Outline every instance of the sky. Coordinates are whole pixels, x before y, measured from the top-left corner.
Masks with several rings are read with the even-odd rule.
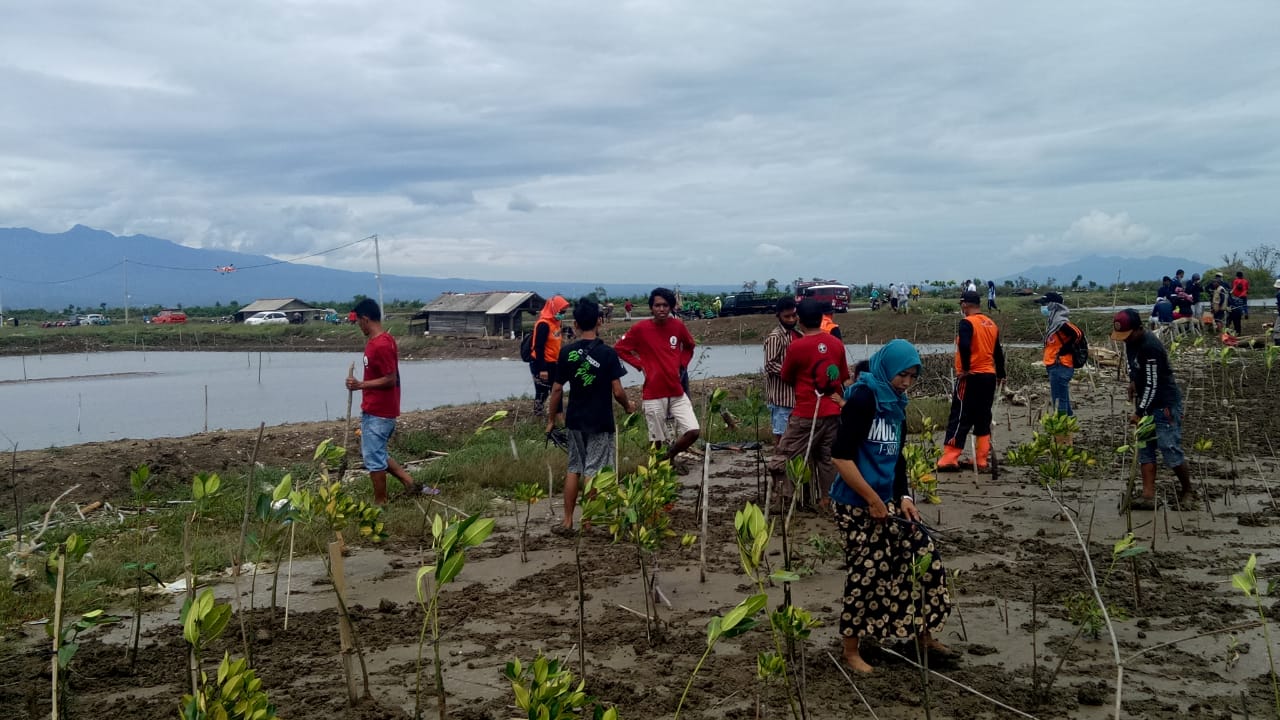
[[[294,258],[378,234],[384,272],[405,275],[558,281],[712,283],[819,276],[841,279],[990,277],[1087,255],[1169,255],[1213,263],[1223,253],[1280,241],[1280,42],[1280,4],[1271,0],[1053,3],[835,0],[735,2],[433,0],[107,3],[85,0],[34,3],[0,0],[0,224],[57,233],[79,223],[121,234],[147,234],[190,245]],[[374,244],[365,241],[306,261],[343,269],[374,270]]]

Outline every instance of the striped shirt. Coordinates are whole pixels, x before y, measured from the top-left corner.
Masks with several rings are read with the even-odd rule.
[[[800,337],[799,333],[794,329],[788,330],[779,323],[766,337],[763,342],[765,385],[765,398],[767,403],[776,406],[790,408],[794,407],[796,400],[794,387],[783,380],[781,374],[783,360],[791,341]]]

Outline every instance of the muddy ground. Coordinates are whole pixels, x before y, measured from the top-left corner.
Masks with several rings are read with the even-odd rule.
[[[1180,359],[1179,380],[1187,389],[1186,444],[1207,502],[1135,515],[1135,532],[1151,552],[1117,566],[1102,592],[1124,618],[1115,621],[1125,671],[1122,699],[1125,717],[1268,718],[1273,711],[1264,638],[1259,628],[1209,634],[1256,619],[1256,612],[1230,581],[1251,553],[1257,553],[1259,578],[1280,577],[1280,509],[1272,499],[1277,461],[1270,442],[1280,436],[1280,404],[1256,371],[1241,382],[1238,370]],[[1085,591],[1082,554],[1070,526],[1027,468],[1002,466],[997,476],[943,475],[941,504],[924,509],[954,580],[957,604],[942,640],[964,653],[941,674],[1036,718],[1103,718],[1114,701],[1116,671],[1109,637],[1078,639],[1063,605],[1069,596]],[[733,545],[732,512],[758,496],[758,463],[754,453],[713,453],[707,582],[700,583],[696,551],[663,550],[659,583],[672,604],[660,611],[665,630],[651,643],[633,610],[644,607],[634,553],[594,531],[584,539],[587,612],[588,690],[619,707],[622,718],[670,717],[704,644],[706,622],[750,593]],[[414,601],[414,572],[425,562],[417,538],[396,538],[385,547],[354,547],[346,569],[376,701],[352,712],[344,704],[333,598],[314,556],[295,561],[289,625],[255,646],[258,671],[283,717],[409,717],[414,707],[414,662],[422,617]],[[445,681],[454,718],[509,718],[519,716],[500,670],[505,662],[541,651],[576,662],[576,592],[572,543],[548,533],[557,499],[536,506],[529,563],[521,563],[511,505],[494,503],[499,529],[475,554],[444,600]],[[148,617],[143,654],[135,675],[124,666],[123,626],[86,635],[72,680],[73,717],[150,718],[171,715],[183,690],[185,651],[175,602]],[[1099,463],[1065,485],[1063,496],[1084,533],[1100,576],[1110,563],[1110,545],[1125,533],[1125,518],[1116,511],[1128,465],[1111,450],[1125,442],[1123,386],[1107,370],[1073,389],[1084,430],[1076,443],[1095,452]],[[807,712],[813,718],[871,717],[827,653],[840,657],[836,627],[843,576],[839,559],[821,562],[807,542],[813,535],[836,539],[829,517],[801,513],[793,530],[806,569],[793,598],[823,622],[805,648]],[[768,646],[764,630],[721,642],[694,684],[683,718],[785,717],[789,712],[778,687],[762,690],[755,678],[755,654]],[[108,495],[120,471],[145,460],[205,470],[245,463],[252,433],[241,432],[163,441],[92,445],[62,450],[81,478]],[[875,673],[853,679],[879,718],[924,718],[922,685],[915,670],[885,652],[872,656]],[[0,707],[5,717],[47,717],[45,654],[33,651],[0,660]],[[936,677],[929,686],[934,718],[1016,717],[1013,713]],[[319,423],[269,429],[264,461],[289,462],[334,428]],[[1029,406],[997,405],[996,443],[999,448],[1027,440],[1044,401],[1034,398]],[[408,423],[476,423],[499,405],[425,412]],[[697,532],[695,476],[689,475],[675,515],[675,532]],[[1216,447],[1206,456],[1189,452],[1197,437],[1213,438]],[[234,632],[207,659],[238,647]],[[119,467],[102,465],[108,445],[122,445],[110,455]],[[1161,489],[1171,500],[1172,480],[1162,470]],[[215,583],[220,597],[233,596],[229,582]],[[1063,657],[1062,669],[1047,692],[1042,689]],[[1047,394],[1039,383],[1022,390]],[[1263,601],[1272,617],[1280,607]],[[40,463],[22,462],[25,474]],[[266,625],[265,610],[252,619]]]

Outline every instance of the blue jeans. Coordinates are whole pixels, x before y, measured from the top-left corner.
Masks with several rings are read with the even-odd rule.
[[[793,408],[780,406],[771,404],[766,404],[770,411],[771,428],[774,435],[781,435],[785,433]]]
[[[1181,398],[1168,407],[1169,417],[1165,413],[1165,409],[1156,409],[1152,412],[1155,422],[1155,437],[1139,447],[1139,464],[1152,464],[1156,462],[1158,450],[1168,468],[1175,468],[1184,464],[1185,458],[1181,443],[1182,417],[1183,408]]]
[[[1070,400],[1070,382],[1074,375],[1074,368],[1068,367],[1056,363],[1047,367],[1052,405],[1057,412],[1073,416]]]
[[[396,420],[366,414],[361,417],[361,446],[363,462],[366,470],[373,472],[388,470],[388,457],[387,446],[390,438],[396,428]]]

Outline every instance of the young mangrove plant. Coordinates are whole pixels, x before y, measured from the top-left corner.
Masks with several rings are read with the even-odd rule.
[[[712,439],[713,419],[720,411],[728,392],[723,388],[715,388],[708,399],[707,412],[703,427],[704,451],[702,472],[697,505],[700,510],[701,541],[699,545],[699,556],[700,582],[706,582],[706,544],[709,507],[710,501],[709,490],[710,465],[712,449]]]
[[[196,686],[192,693],[183,696],[180,708],[180,720],[274,720],[275,710],[255,673],[250,667],[246,657],[233,661],[227,652],[224,657],[218,668],[215,682],[211,682],[204,671],[199,671]],[[184,638],[197,656],[222,634],[230,620],[232,605],[215,603],[213,591],[206,588],[194,601],[189,599],[184,604],[181,615]]]
[[[938,483],[935,467],[943,452],[935,439],[935,433],[940,429],[931,416],[924,416],[922,420],[921,442],[903,444],[903,457],[906,464],[909,484],[916,498],[930,504],[937,504],[942,501],[938,493]]]
[[[325,546],[323,535],[318,548],[334,593],[339,616],[339,635],[342,663],[351,706],[357,704],[362,696],[356,684],[352,660],[353,652],[360,668],[364,698],[370,695],[368,673],[358,635],[345,601],[345,575],[343,569],[342,552],[345,546],[341,533],[354,523],[359,536],[376,543],[385,539],[387,535],[379,507],[352,498],[338,481],[330,481],[329,468],[337,465],[346,451],[327,438],[318,445],[313,457],[318,467],[318,483],[315,490],[295,489],[289,493],[288,503],[296,510],[297,522],[322,527],[332,533],[334,539]]]
[[[221,491],[221,478],[215,473],[210,474],[198,473],[193,478],[191,489],[192,501],[191,512],[185,519],[183,529],[183,551],[186,586],[186,596],[183,609],[194,605],[196,601],[196,583],[197,569],[195,565],[194,550],[199,528],[198,521],[203,513],[208,509],[209,504]],[[200,674],[200,645],[189,642],[188,671],[191,693],[195,695],[199,694]],[[227,611],[229,619],[231,609],[228,605]]]
[[[542,499],[547,498],[547,491],[538,483],[521,483],[514,486],[513,493],[516,502],[525,504],[526,513],[522,524],[520,536],[520,550],[522,562],[528,562],[527,549],[527,531],[533,505]]]
[[[761,509],[753,503],[747,503],[742,510],[735,512],[735,539],[739,552],[740,562],[745,574],[757,588],[758,593],[764,594],[767,582],[774,580],[789,582],[799,578],[786,569],[770,575],[766,574],[765,560],[768,544],[773,535],[775,522],[767,522]],[[790,656],[784,651],[783,634],[780,628],[771,622],[770,627],[774,648],[772,653],[761,653],[757,659],[757,672],[762,682],[767,683],[770,678],[779,678],[785,689],[789,707],[794,718],[800,718],[801,714],[792,691],[792,679],[786,658]],[[785,611],[793,606],[785,603],[780,610]]]
[[[578,720],[589,717],[593,720],[619,720],[616,708],[604,706],[597,698],[585,693],[585,680],[580,680],[575,684],[574,675],[557,660],[547,658],[540,653],[527,667],[518,659],[507,662],[503,674],[511,683],[517,707],[526,713],[529,720]]]
[[[691,674],[679,701],[673,720],[677,720],[694,680],[719,639],[736,637],[750,630],[756,623],[754,616],[764,609],[768,601],[768,594],[760,593],[745,599],[723,616],[714,617],[708,622],[706,648]]]
[[[593,477],[586,479],[582,489],[582,500],[580,504],[580,522],[574,545],[577,586],[578,620],[578,648],[579,672],[584,680],[587,678],[585,621],[585,584],[582,563],[582,538],[586,529],[610,516],[613,504],[617,498],[617,473],[611,468],[605,467]]]
[[[1083,592],[1076,592],[1064,599],[1064,605],[1072,622],[1078,627],[1067,646],[1059,655],[1058,663],[1036,695],[1038,702],[1048,702],[1053,685],[1072,649],[1082,635],[1098,640],[1107,626],[1108,619],[1115,621],[1125,621],[1129,618],[1121,606],[1109,605],[1105,614],[1093,595]],[[1105,588],[1120,561],[1147,552],[1147,548],[1135,544],[1134,533],[1129,533],[1112,545],[1111,561],[1100,585]]]
[[[450,519],[438,514],[433,517],[431,528],[434,564],[421,567],[417,573],[415,581],[416,598],[423,611],[423,623],[420,633],[416,669],[415,708],[414,719],[422,719],[422,657],[426,636],[430,633],[434,658],[434,675],[440,720],[446,718],[446,698],[440,652],[440,599],[442,589],[456,578],[465,565],[465,551],[482,543],[494,530],[494,519],[472,516],[462,519]]]
[[[102,610],[91,610],[72,623],[64,625],[63,610],[63,598],[70,566],[83,560],[89,548],[89,543],[77,534],[72,534],[54,548],[46,559],[45,569],[46,579],[54,588],[54,609],[52,621],[45,626],[46,632],[52,641],[51,680],[51,718],[59,720],[67,716],[66,697],[66,674],[79,646],[76,641],[79,633],[100,624],[115,622],[118,618],[104,615]]]
[[[1269,631],[1269,623],[1262,600],[1262,595],[1273,596],[1278,585],[1275,579],[1269,582],[1265,592],[1260,587],[1256,574],[1256,555],[1251,554],[1241,573],[1234,574],[1232,578],[1233,585],[1243,592],[1245,596],[1253,601],[1262,625],[1267,652],[1274,702],[1275,713],[1280,717],[1280,680],[1278,680],[1272,640]]]
[[[149,465],[143,464],[130,472],[130,486],[134,501],[138,504],[134,530],[136,542],[135,547],[135,560],[123,563],[122,569],[133,575],[135,582],[133,623],[127,654],[130,672],[135,670],[140,640],[142,609],[142,591],[144,582],[148,579],[159,584],[164,584],[156,573],[156,562],[142,562],[142,550],[145,534],[145,521],[147,504],[154,500],[154,493],[150,490],[151,475]]]
[[[670,512],[679,495],[680,482],[669,461],[659,460],[656,454],[651,453],[646,465],[638,466],[635,472],[622,477],[613,488],[614,499],[609,504],[608,528],[615,542],[625,542],[634,546],[644,591],[646,640],[651,643],[659,627],[656,558],[666,538],[672,536]]]

